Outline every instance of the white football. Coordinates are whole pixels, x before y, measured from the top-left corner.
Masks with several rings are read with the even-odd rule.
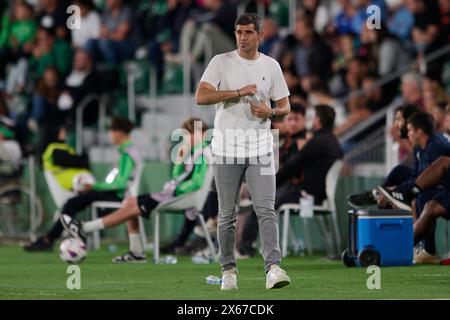
[[[67,238],[61,242],[60,247],[60,251],[59,255],[62,260],[68,263],[79,263],[83,261],[87,254],[87,249],[85,243],[79,239],[75,238]]]
[[[91,185],[95,183],[95,179],[93,175],[92,174],[87,172],[83,172],[83,173],[78,174],[73,177],[72,186],[73,191],[77,193],[84,191],[84,185],[88,184],[92,184]]]

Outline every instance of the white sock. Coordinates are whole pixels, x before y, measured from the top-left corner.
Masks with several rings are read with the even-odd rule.
[[[142,244],[140,238],[140,234],[129,234],[129,246],[130,250],[132,253],[141,255],[145,253],[144,252]]]
[[[98,219],[94,220],[83,223],[83,230],[85,233],[89,233],[100,230],[104,229],[104,225],[102,219]]]

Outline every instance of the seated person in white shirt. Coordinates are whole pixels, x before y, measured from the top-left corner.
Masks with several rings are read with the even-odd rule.
[[[0,117],[0,186],[10,182],[10,180],[16,178],[17,173],[20,166],[20,162],[22,158],[22,154],[20,146],[18,142],[14,138],[14,133],[12,125],[13,125],[12,121],[4,117]]]

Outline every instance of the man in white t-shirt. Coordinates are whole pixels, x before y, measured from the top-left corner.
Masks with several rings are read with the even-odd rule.
[[[99,13],[94,10],[93,3],[89,0],[77,0],[72,3],[80,8],[80,28],[71,28],[72,43],[75,48],[84,48],[90,39],[97,39],[100,37],[101,21]]]
[[[245,13],[236,20],[235,33],[238,50],[217,55],[211,60],[203,75],[196,93],[196,100],[199,105],[215,105],[216,111],[212,143],[214,158],[213,170],[219,202],[218,238],[220,250],[220,261],[222,268],[222,290],[237,289],[236,262],[234,251],[235,241],[236,204],[239,200],[239,190],[244,178],[251,193],[254,209],[257,214],[266,273],[266,288],[280,288],[290,283],[290,279],[280,267],[281,253],[279,245],[278,220],[274,207],[276,183],[273,150],[273,139],[270,129],[271,123],[270,119],[276,116],[284,116],[290,111],[289,92],[280,67],[277,61],[257,51],[263,34],[260,17],[253,13]],[[275,102],[276,108],[271,108],[270,99]]]

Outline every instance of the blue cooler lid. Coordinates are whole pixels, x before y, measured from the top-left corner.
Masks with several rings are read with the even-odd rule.
[[[412,217],[412,213],[408,211],[405,210],[395,209],[379,210],[375,209],[358,209],[360,210],[356,210],[355,214],[359,217],[375,217],[386,218],[395,216],[396,217]]]

